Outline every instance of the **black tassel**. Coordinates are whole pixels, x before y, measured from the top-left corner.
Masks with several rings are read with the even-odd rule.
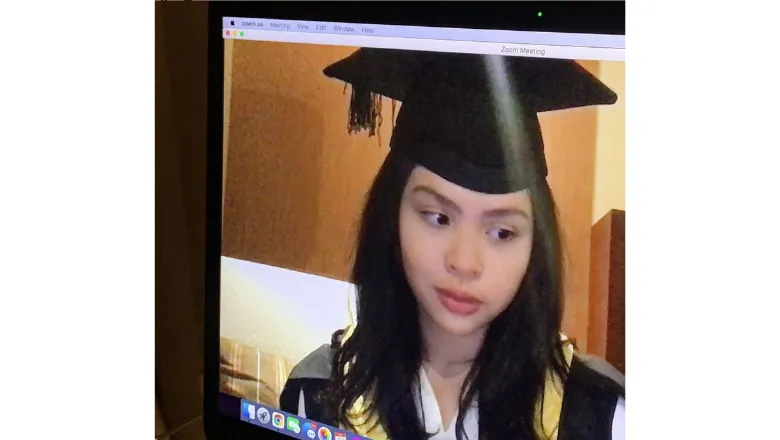
[[[392,111],[392,119],[393,129],[395,128],[396,114],[396,101],[394,100],[393,99],[391,103]]]
[[[351,93],[351,99],[348,118],[348,128],[350,135],[364,130],[368,130],[369,136],[374,136],[381,125],[381,96],[353,86]]]

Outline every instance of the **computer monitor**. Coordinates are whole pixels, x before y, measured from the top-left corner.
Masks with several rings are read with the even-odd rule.
[[[476,72],[497,61],[509,75],[503,89],[492,83],[495,113],[527,114],[515,107],[549,104],[537,118],[543,142],[547,183],[557,207],[565,269],[561,287],[566,299],[559,330],[578,352],[595,354],[621,369],[621,362],[605,349],[617,336],[595,331],[608,325],[591,296],[593,227],[603,218],[624,210],[625,91],[623,2],[501,3],[483,7],[505,11],[469,14],[466,6],[446,5],[452,14],[462,8],[464,18],[442,18],[442,14],[402,12],[394,5],[376,3],[362,11],[277,12],[262,4],[225,5],[215,2],[210,13],[209,167],[205,413],[208,438],[281,438],[351,440],[370,439],[377,430],[352,428],[336,421],[309,391],[316,388],[323,394],[331,374],[332,356],[359,325],[366,332],[381,324],[358,322],[359,299],[355,263],[369,248],[361,231],[375,179],[400,141],[395,130],[415,78],[428,68],[447,78],[447,68],[436,57],[455,54],[452,72],[472,62]],[[450,146],[417,156],[436,124],[469,133],[471,119],[432,118],[409,136],[422,142],[408,156],[440,168],[449,184],[470,171],[442,161]],[[436,223],[426,236],[443,241],[446,209],[459,210],[438,193],[418,201],[416,206]],[[472,261],[476,248],[442,256],[441,273],[487,264]],[[496,193],[486,174],[471,178],[475,186],[460,193],[464,200],[476,194]],[[441,301],[451,313],[463,317],[469,301],[448,290]],[[532,92],[528,101],[507,99],[515,89],[556,88],[560,84],[563,91]],[[449,106],[481,104],[448,95],[437,115],[451,112]],[[500,136],[524,136],[528,128],[517,131],[514,120],[504,120]],[[557,80],[535,61],[556,63],[549,72],[573,71],[572,78]],[[530,69],[537,72],[521,86],[519,76]],[[589,91],[594,82],[605,85],[607,93]],[[395,316],[399,321],[416,322],[419,316]],[[387,314],[403,308],[396,303],[387,306]],[[400,209],[394,200],[387,199],[388,210]],[[439,425],[448,435],[455,423]],[[501,110],[497,102],[509,103],[513,110]],[[445,225],[455,225],[453,211]],[[396,360],[376,355],[388,365]],[[399,233],[388,225],[384,232]],[[566,84],[579,89],[567,92]]]

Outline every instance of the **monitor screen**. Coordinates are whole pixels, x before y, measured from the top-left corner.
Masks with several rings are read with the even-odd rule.
[[[391,224],[368,232],[360,228],[369,216],[404,206],[372,197],[393,150],[405,151],[436,176],[420,175],[410,209],[418,209],[406,243],[420,247],[409,259],[422,258],[411,290],[426,290],[425,277],[436,278],[435,290],[443,307],[440,318],[459,330],[470,326],[468,315],[478,316],[487,305],[456,290],[469,283],[448,283],[460,276],[486,277],[490,267],[517,261],[515,255],[493,259],[517,244],[494,244],[533,230],[523,219],[503,216],[484,220],[462,205],[481,195],[505,196],[487,174],[473,177],[462,161],[459,133],[467,133],[473,149],[489,150],[490,135],[478,131],[481,100],[441,91],[437,82],[417,86],[412,78],[437,76],[411,71],[440,55],[455,55],[451,71],[435,60],[429,70],[449,79],[466,63],[491,72],[492,108],[496,114],[529,114],[518,107],[540,106],[537,125],[543,141],[547,183],[557,207],[565,265],[563,283],[566,299],[560,331],[582,351],[606,356],[606,333],[592,330],[607,325],[588,301],[591,286],[592,232],[600,220],[624,209],[625,88],[624,35],[586,34],[325,22],[225,16],[223,22],[224,60],[222,227],[220,282],[220,413],[299,439],[352,440],[371,438],[371,431],[350,430],[323,417],[306,389],[329,375],[330,363],[316,366],[320,354],[342,343],[360,325],[370,330],[375,323],[359,321],[355,260],[372,253],[373,233],[379,254],[384,233],[400,233]],[[584,87],[589,75],[604,84],[616,99],[591,96],[584,90],[568,104],[554,89],[567,80],[544,74],[534,61],[576,61],[576,66],[558,64],[550,72],[581,69]],[[533,138],[534,129],[506,119],[498,138]],[[451,140],[426,149],[433,132]],[[496,207],[500,200],[478,198],[483,207]],[[414,148],[400,147],[405,139],[420,140]],[[393,317],[400,322],[424,319],[407,315]],[[457,108],[474,115],[449,118]],[[403,309],[396,303],[387,306],[387,314]],[[415,110],[402,111],[408,97]],[[414,120],[418,129],[400,131]],[[612,357],[609,361],[620,369],[622,360]],[[297,377],[312,380],[290,385]],[[439,424],[447,432],[454,423]],[[485,225],[485,235],[476,234]]]

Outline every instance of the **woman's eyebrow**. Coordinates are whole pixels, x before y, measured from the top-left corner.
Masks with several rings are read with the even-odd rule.
[[[445,206],[458,213],[462,212],[460,208],[455,202],[431,188],[427,186],[423,185],[419,185],[414,188],[412,192],[415,193],[419,192],[427,194],[433,197],[441,204]]]
[[[521,209],[515,208],[501,208],[497,209],[493,209],[485,212],[483,217],[492,218],[496,218],[512,216],[519,216],[527,220],[531,218],[530,217],[527,212]]]
[[[441,204],[458,213],[462,212],[461,208],[452,200],[436,191],[431,187],[424,185],[419,185],[414,188],[412,192],[415,193],[419,192],[427,194],[433,197]],[[482,216],[486,218],[496,218],[512,216],[518,216],[526,219],[530,219],[529,215],[525,210],[517,208],[498,208],[486,211]]]

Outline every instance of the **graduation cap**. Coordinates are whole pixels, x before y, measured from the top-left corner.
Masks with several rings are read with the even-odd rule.
[[[399,154],[451,182],[474,191],[493,194],[513,192],[528,188],[537,179],[546,179],[547,169],[538,113],[580,107],[616,103],[616,94],[574,60],[444,53],[390,49],[363,48],[324,69],[325,75],[349,84],[352,89],[348,128],[351,133],[367,130],[372,136],[381,122],[381,96],[403,103],[396,119],[390,144],[391,154]]]

